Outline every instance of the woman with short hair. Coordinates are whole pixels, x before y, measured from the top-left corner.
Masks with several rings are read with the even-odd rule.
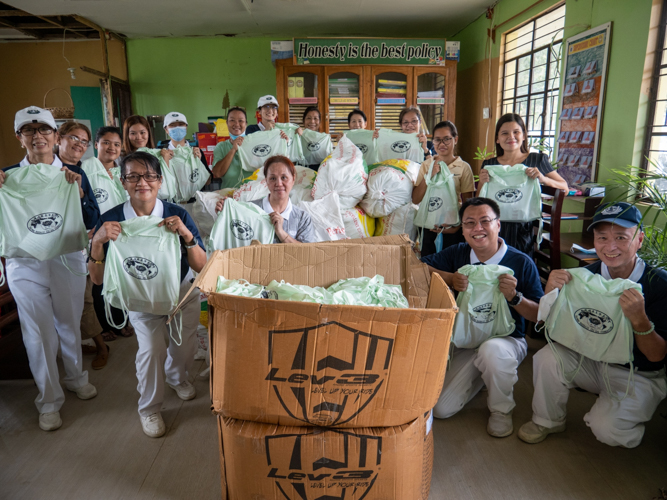
[[[247,129],[247,115],[245,109],[238,107],[233,107],[228,110],[227,117],[227,125],[230,135],[228,140],[219,142],[214,149],[214,154],[213,165],[211,170],[214,178],[221,179],[221,184],[220,189],[236,188],[241,185],[246,174],[243,170],[239,156],[237,154],[239,148],[243,143]]]
[[[85,124],[69,121],[62,124],[57,131],[56,146],[56,152],[64,165],[70,165],[81,166],[81,159],[86,152],[91,142],[91,132]]]
[[[424,156],[434,156],[433,143],[427,139],[426,134],[421,130],[422,124],[422,116],[418,107],[414,106],[409,106],[402,110],[399,116],[399,124],[403,133],[410,134],[417,134],[419,141],[424,153]]]

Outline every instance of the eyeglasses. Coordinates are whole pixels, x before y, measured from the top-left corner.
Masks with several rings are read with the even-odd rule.
[[[490,219],[482,219],[478,221],[466,221],[462,223],[463,228],[468,229],[468,230],[473,229],[479,224],[485,229],[488,229],[491,225],[492,222],[498,220],[497,216],[496,218]]]
[[[262,107],[262,108],[268,111],[277,111],[278,109],[278,107],[274,105],[266,105]]]
[[[411,121],[403,121],[402,124],[404,126],[410,125],[414,126],[418,126],[420,122],[419,120],[413,120]]]
[[[442,139],[438,138],[434,138],[432,142],[433,142],[434,145],[442,144],[442,143],[446,144],[450,144],[453,140],[455,138],[451,137],[446,137]]]
[[[154,182],[159,180],[161,176],[156,173],[149,172],[145,174],[138,174],[132,173],[124,175],[122,178],[127,182],[134,184],[138,183],[142,177],[146,182]]]
[[[72,135],[66,135],[68,136],[64,136],[73,141],[74,144],[80,144],[85,148],[89,147],[90,142],[87,140],[80,139],[79,137]]]
[[[55,131],[51,127],[47,126],[42,126],[37,128],[29,127],[24,128],[20,130],[20,134],[26,137],[35,136],[33,135],[37,132],[44,136],[50,135]]]

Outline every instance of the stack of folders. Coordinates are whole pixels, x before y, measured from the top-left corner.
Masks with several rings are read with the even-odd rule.
[[[407,89],[407,82],[405,81],[379,79],[376,94],[377,104],[385,104],[404,105],[406,101]]]

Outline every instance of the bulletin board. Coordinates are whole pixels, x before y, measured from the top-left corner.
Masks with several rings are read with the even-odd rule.
[[[596,180],[599,143],[606,86],[607,67],[611,38],[611,22],[605,24],[569,38],[566,42],[565,55],[565,70],[563,76],[564,87],[560,103],[557,148],[558,173],[571,185]]]

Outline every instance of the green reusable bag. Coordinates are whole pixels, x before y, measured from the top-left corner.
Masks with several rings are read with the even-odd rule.
[[[498,202],[501,214],[500,220],[504,222],[525,222],[542,219],[541,189],[539,180],[528,177],[525,172],[527,166],[519,164],[514,166],[500,165],[489,165],[484,167],[489,174],[490,181],[484,184],[480,191],[480,197],[490,198]]]
[[[210,254],[216,250],[221,250],[249,246],[252,240],[257,240],[263,244],[270,244],[274,242],[275,230],[268,214],[254,203],[238,202],[231,198],[225,200],[223,210],[218,214],[207,243],[207,252]]]
[[[219,293],[238,296],[256,298],[268,298],[265,293],[262,296],[265,286],[255,284],[251,284],[245,280],[227,280],[223,277],[219,275],[217,282],[216,289],[216,293]]]
[[[306,165],[301,137],[297,133],[298,125],[290,123],[276,123],[275,125],[276,129],[281,130],[288,136],[287,147],[287,153],[286,155],[293,163],[301,165]]]
[[[457,225],[460,223],[458,198],[456,192],[454,177],[450,170],[444,162],[440,162],[440,172],[432,176],[433,165],[436,163],[432,162],[426,175],[423,179],[427,186],[425,194],[420,204],[414,219],[414,225],[426,229],[431,229],[436,225]],[[421,243],[423,237],[423,230],[419,238]]]
[[[83,220],[78,183],[68,183],[64,173],[59,168],[45,164],[37,164],[20,167],[7,171],[4,184],[0,189],[0,255],[9,258],[32,258],[42,261],[82,250],[88,245],[87,232]]]
[[[347,138],[363,153],[363,159],[367,165],[370,165],[378,162],[377,139],[373,138],[374,130],[357,129],[355,130],[350,130],[344,133]]]
[[[376,143],[377,149],[377,161],[380,162],[393,159],[405,159],[420,163],[424,162],[424,152],[418,138],[417,133],[409,133],[397,132],[390,129],[380,129],[378,138]]]
[[[504,274],[514,275],[513,270],[504,266],[496,265],[465,265],[457,271],[468,277],[469,283],[466,291],[458,293],[457,302],[460,311],[456,316],[451,342],[458,348],[476,349],[485,341],[491,338],[508,336],[515,331],[515,321],[512,316],[505,298],[498,288],[498,278]]]
[[[98,159],[93,157],[82,162],[81,168],[86,174],[90,183],[97,201],[101,214],[103,214],[112,208],[128,200],[129,195],[122,185],[120,178],[120,167],[114,167],[110,169],[113,179],[110,178],[104,166]]]
[[[181,203],[185,203],[194,197],[196,192],[202,189],[208,180],[209,174],[200,159],[195,156],[192,148],[188,145],[183,147],[179,146],[174,149],[174,155],[170,162],[170,168],[176,178],[177,190],[175,201]]]
[[[179,235],[157,225],[164,219],[153,216],[142,216],[120,222],[122,230],[116,241],[110,241],[106,255],[102,292],[105,302],[107,320],[111,326],[120,329],[126,325],[128,311],[159,315],[168,315],[178,306],[180,286],[181,258]],[[114,325],[110,312],[110,306],[120,309],[124,312],[124,320],[121,325]]]
[[[333,294],[334,304],[361,305],[365,305],[392,308],[408,308],[409,304],[402,292],[400,285],[391,285],[385,284],[383,276],[377,275],[372,278],[367,277],[353,278],[341,280],[326,289]]]
[[[137,151],[145,152],[154,156],[159,160],[162,173],[162,183],[158,192],[158,198],[165,201],[172,202],[178,197],[178,191],[177,180],[172,168],[167,165],[160,152],[160,149],[152,149],[143,147],[145,148],[138,148]]]
[[[625,290],[634,289],[642,292],[642,285],[626,279],[616,279],[608,280],[583,268],[567,269],[573,279],[562,288],[548,315],[544,325],[545,335],[551,346],[566,380],[572,383],[580,368],[584,357],[600,362],[632,365],[633,359],[634,334],[630,321],[625,317],[619,304],[619,298]],[[572,373],[565,373],[562,361],[553,345],[553,341],[581,354],[579,366]],[[633,371],[631,367],[629,377],[629,385]],[[608,377],[604,380],[608,387]]]
[[[275,127],[273,130],[256,132],[248,135],[244,138],[243,144],[238,149],[237,154],[241,162],[242,169],[248,171],[253,172],[263,166],[265,161],[272,156],[279,155],[286,156],[288,152],[288,147],[287,142],[281,136],[281,130]]]
[[[306,166],[307,165],[318,165],[332,152],[333,148],[330,134],[317,132],[309,129],[304,129],[300,139]]]

